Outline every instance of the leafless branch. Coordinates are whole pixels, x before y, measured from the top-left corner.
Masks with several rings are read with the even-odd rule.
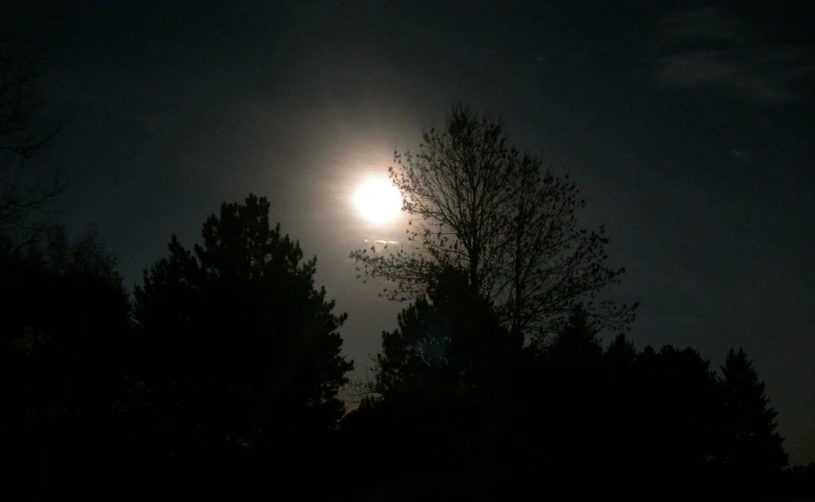
[[[46,71],[40,60],[22,51],[8,40],[0,38],[0,230],[12,227],[25,231],[35,231],[43,227],[32,220],[32,214],[49,212],[48,205],[64,191],[66,185],[56,170],[48,169],[48,175],[34,163],[44,152],[69,120],[64,120],[49,124],[41,112],[44,103],[38,97],[36,85]]]

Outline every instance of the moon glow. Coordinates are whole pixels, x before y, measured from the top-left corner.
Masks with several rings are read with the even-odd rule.
[[[379,178],[365,180],[356,190],[353,197],[353,204],[360,216],[372,224],[381,225],[392,222],[400,215],[402,202],[399,190],[386,178]]]

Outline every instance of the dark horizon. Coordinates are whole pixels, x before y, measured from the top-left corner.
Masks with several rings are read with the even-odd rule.
[[[610,293],[612,300],[641,303],[630,336],[637,347],[692,346],[717,370],[731,347],[743,346],[766,385],[792,465],[815,462],[815,296],[813,196],[815,108],[815,40],[807,24],[815,9],[798,2],[746,6],[654,3],[517,5],[348,2],[341,4],[260,3],[175,5],[79,2],[10,2],[0,10],[11,34],[41,52],[52,69],[40,88],[49,117],[74,116],[48,150],[49,161],[60,168],[71,184],[57,202],[58,218],[74,236],[93,226],[119,258],[127,289],[142,283],[142,271],[164,255],[172,232],[187,248],[200,241],[200,224],[225,201],[241,202],[249,192],[270,198],[272,219],[318,261],[316,281],[349,317],[342,331],[344,353],[357,362],[353,377],[363,377],[368,355],[378,351],[381,331],[395,328],[400,305],[377,298],[378,286],[358,282],[349,252],[365,239],[400,240],[403,228],[366,224],[355,211],[350,197],[367,174],[385,175],[395,149],[416,149],[422,130],[443,123],[445,110],[456,99],[503,116],[511,140],[522,150],[541,155],[563,173],[571,173],[588,202],[582,218],[589,226],[606,225],[611,260],[628,271]]]

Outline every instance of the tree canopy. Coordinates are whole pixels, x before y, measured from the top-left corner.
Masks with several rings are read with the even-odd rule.
[[[403,208],[411,217],[407,231],[409,246],[390,253],[377,253],[375,249],[357,249],[350,254],[363,274],[389,282],[385,294],[393,300],[411,299],[423,293],[433,274],[449,265],[466,271],[470,287],[489,300],[504,325],[517,336],[533,342],[555,333],[565,323],[574,304],[583,302],[592,315],[615,327],[625,326],[632,318],[633,308],[603,302],[594,304],[597,293],[619,280],[625,269],[610,265],[604,249],[608,241],[602,228],[591,230],[579,226],[577,212],[586,205],[575,183],[567,176],[559,176],[538,157],[527,155],[510,145],[503,123],[499,118],[475,112],[463,105],[453,105],[448,113],[444,127],[425,132],[417,153],[395,152],[395,165],[388,170],[394,184],[402,192]]]
[[[258,445],[286,431],[288,435],[329,430],[343,414],[343,404],[337,397],[338,389],[347,382],[345,375],[354,366],[340,354],[342,341],[338,331],[347,315],[333,313],[334,302],[326,299],[326,290],[313,286],[317,259],[304,260],[300,245],[269,224],[269,200],[250,195],[243,204],[224,203],[218,215],[209,216],[202,228],[203,243],[190,252],[173,236],[169,244],[170,254],[144,273],[144,284],[135,290],[135,316],[142,340],[139,375],[149,387],[163,423],[174,424],[191,437],[217,444]],[[167,431],[176,437],[181,431]]]
[[[747,356],[743,349],[736,350],[730,349],[717,380],[719,393],[721,427],[718,439],[720,450],[716,456],[716,461],[727,471],[730,476],[734,476],[733,482],[748,490],[765,489],[767,483],[773,480],[775,474],[787,465],[787,455],[783,448],[783,439],[776,431],[777,425],[775,421],[777,413],[769,404],[769,400],[765,393],[765,383],[760,380],[751,360]]]
[[[126,471],[117,461],[123,448],[122,407],[127,381],[124,363],[130,320],[130,300],[116,268],[116,260],[96,234],[91,232],[75,240],[69,239],[61,227],[52,227],[22,246],[0,237],[0,287],[7,293],[0,304],[0,403],[0,445],[7,468],[0,493],[7,500],[45,500],[56,486],[65,494],[82,487],[85,495],[94,498],[114,484],[123,482]]]
[[[458,268],[448,267],[432,278],[426,294],[420,296],[399,314],[397,330],[382,333],[382,351],[376,357],[374,393],[384,396],[406,394],[442,397],[464,396],[485,383],[487,363],[499,361],[499,353],[509,351],[511,342],[508,333],[502,328],[486,300],[468,287],[466,274]]]
[[[43,102],[37,92],[37,83],[45,71],[44,64],[0,33],[0,231],[27,231],[43,227],[41,222],[32,221],[31,216],[33,212],[44,210],[49,202],[63,191],[64,185],[53,169],[44,169],[33,162],[51,142],[65,122],[50,122],[43,112]]]

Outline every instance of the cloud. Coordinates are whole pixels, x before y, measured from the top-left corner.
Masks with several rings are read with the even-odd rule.
[[[738,18],[724,16],[712,6],[707,6],[673,13],[660,19],[658,23],[663,37],[674,40],[684,38],[711,40],[741,40],[744,29],[744,22]]]
[[[368,244],[372,244],[393,245],[397,245],[401,244],[398,241],[392,240],[375,239],[371,240],[367,239],[363,239],[362,243]]]
[[[662,85],[691,88],[707,86],[719,88],[734,92],[743,98],[765,104],[783,103],[804,99],[815,82],[815,53],[808,47],[786,43],[766,43],[767,36],[744,20],[713,7],[707,7],[674,13],[658,20],[659,41],[663,54],[657,59],[653,74]]]
[[[733,156],[733,158],[740,162],[745,163],[750,160],[750,152],[733,148],[728,153]]]

